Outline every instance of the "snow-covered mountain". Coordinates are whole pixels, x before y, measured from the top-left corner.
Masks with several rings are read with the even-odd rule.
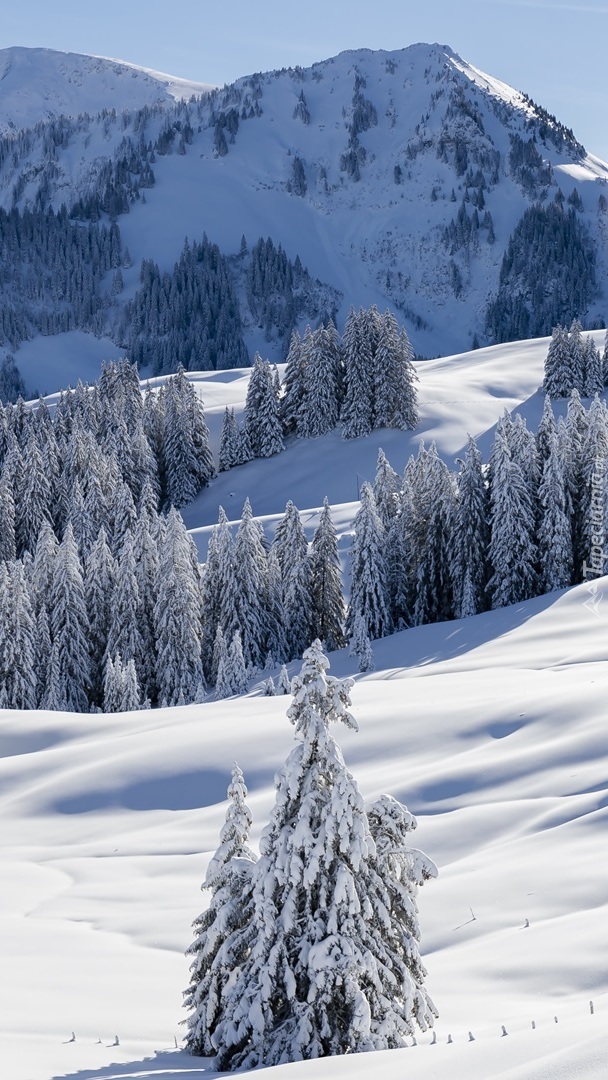
[[[133,332],[125,306],[138,290],[141,260],[153,260],[160,273],[172,271],[186,238],[199,243],[204,232],[230,260],[226,270],[237,298],[245,344],[280,360],[290,328],[332,313],[341,323],[351,305],[392,307],[404,322],[419,355],[446,355],[477,344],[547,334],[555,322],[578,315],[587,326],[602,325],[607,304],[608,166],[585,151],[572,133],[523,94],[480,72],[443,45],[417,45],[393,52],[351,51],[312,66],[252,75],[189,104],[148,104],[142,111],[133,97],[129,113],[51,122],[28,133],[15,132],[0,144],[0,204],[6,211],[66,207],[78,220],[117,219],[121,248],[130,252],[117,286],[110,274],[101,283],[95,317],[70,314],[67,328],[108,334],[121,349],[131,351]],[[252,301],[250,251],[259,237],[271,237],[293,264],[299,256],[311,279],[299,286],[258,275],[258,295]],[[159,84],[140,73],[82,57],[78,63],[111,74],[114,84],[140,86],[157,101]],[[19,56],[36,66],[36,56],[21,49]],[[193,354],[190,368],[201,367],[200,358]],[[92,107],[83,92],[82,107]]]
[[[11,133],[60,116],[75,117],[82,113],[95,114],[105,109],[115,109],[120,112],[198,95],[212,89],[210,85],[193,82],[138,66],[124,61],[41,48],[11,47],[0,51],[0,134]]]

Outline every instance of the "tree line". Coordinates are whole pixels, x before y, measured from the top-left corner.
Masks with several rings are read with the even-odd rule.
[[[142,395],[136,369],[126,361],[106,365],[96,386],[63,393],[53,411],[41,399],[35,409],[20,403],[0,410],[0,701],[3,707],[68,709],[73,710],[134,708],[142,704],[187,702],[205,691],[200,656],[200,576],[197,553],[176,508],[190,501],[215,474],[202,403],[181,371],[157,391]]]
[[[363,671],[373,664],[370,642],[407,627],[475,615],[582,581],[586,566],[593,566],[598,532],[605,530],[603,508],[598,516],[597,476],[603,486],[608,456],[608,409],[597,396],[586,411],[576,390],[570,398],[567,418],[556,421],[548,396],[536,435],[530,431],[522,417],[505,414],[498,424],[488,463],[484,464],[474,439],[470,437],[457,473],[450,471],[432,443],[410,458],[401,477],[380,450],[374,483],[363,483],[350,552],[350,596],[346,601],[338,558],[337,538],[326,502],[310,547],[307,543],[297,509],[290,501],[268,551],[248,503],[237,534],[238,550],[223,512],[211,538],[204,579],[218,602],[205,616],[210,640],[223,658],[229,641],[238,633],[238,669],[260,664],[269,650],[272,663],[295,659],[316,636],[332,650],[348,642]],[[216,688],[218,697],[231,692],[230,660],[224,661]],[[244,547],[245,535],[258,536]]]
[[[335,649],[343,644],[343,606],[336,538],[328,505],[324,508],[310,558],[299,516],[291,503],[271,549],[246,503],[234,543],[224,514],[211,542],[204,574],[177,509],[189,503],[216,475],[202,403],[182,369],[156,391],[141,392],[137,368],[125,360],[105,365],[99,383],[62,394],[52,411],[42,399],[31,409],[21,400],[0,410],[0,592],[4,601],[0,615],[0,704],[15,708],[100,709],[135,708],[142,704],[176,704],[201,698],[209,684],[219,696],[242,691],[253,671],[264,666],[269,656],[282,661],[298,656],[319,635]],[[340,347],[335,330],[307,331],[297,371],[286,388],[280,388],[276,371],[258,358],[250,380],[240,446],[249,456],[265,456],[283,449],[284,402],[291,385],[289,412],[300,432],[323,433],[311,420],[316,408],[337,422],[343,376],[347,402],[350,364],[362,364],[358,354]],[[332,343],[334,400],[331,408],[315,373],[323,367],[319,350],[324,341]],[[377,314],[353,313],[351,322],[382,326],[392,321]],[[374,407],[366,422],[380,416],[381,401],[374,396],[374,363],[366,374]],[[223,435],[219,462],[226,468],[227,442]],[[360,333],[358,339],[369,362],[368,339]],[[409,393],[411,364],[402,357]]]
[[[392,312],[381,313],[374,306],[358,311],[351,309],[341,339],[331,319],[314,330],[308,326],[303,336],[296,331],[292,334],[282,383],[276,367],[256,354],[248,387],[242,426],[238,424],[233,410],[226,407],[219,451],[219,471],[244,463],[254,457],[268,457],[284,449],[284,436],[311,438],[327,434],[340,424],[342,437],[348,439],[366,435],[376,428],[387,427],[405,430],[415,428],[418,422],[416,375],[412,364],[413,350],[406,331],[399,327]]]
[[[602,392],[608,383],[608,330],[606,334],[602,357],[591,336],[583,337],[583,329],[579,319],[574,319],[569,329],[559,324],[553,328],[550,343],[545,361],[543,389],[552,399],[568,397],[574,389],[585,397],[591,397]]]
[[[200,403],[183,373],[170,379],[161,393],[141,395],[135,372],[125,364],[121,392],[135,409],[130,429],[111,405],[104,421],[104,407],[121,385],[117,367],[107,369],[97,389],[64,395],[52,421],[44,403],[36,410],[10,408],[0,481],[2,574],[0,699],[6,707],[114,708],[120,683],[123,707],[192,701],[211,690],[217,698],[244,691],[255,673],[298,658],[316,637],[335,650],[349,641],[362,669],[372,664],[370,641],[408,626],[477,614],[576,583],[593,560],[605,518],[595,488],[603,484],[608,448],[608,411],[597,396],[586,410],[576,389],[571,395],[567,417],[556,421],[548,396],[536,436],[520,417],[503,416],[486,466],[472,438],[454,474],[432,446],[422,446],[399,477],[381,451],[374,484],[363,484],[350,555],[350,595],[347,607],[331,510],[326,501],[309,545],[296,506],[290,501],[270,543],[247,500],[235,536],[223,510],[210,538],[207,561],[202,568],[175,505],[188,501],[213,474]],[[156,472],[148,438],[141,440],[144,419],[162,463]],[[90,409],[97,425],[95,437],[81,419]]]

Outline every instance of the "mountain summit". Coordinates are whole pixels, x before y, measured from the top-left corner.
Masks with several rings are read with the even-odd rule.
[[[352,305],[395,309],[420,355],[450,354],[472,346],[550,333],[552,326],[577,316],[589,326],[603,325],[606,308],[608,166],[588,153],[570,130],[526,95],[481,72],[443,44],[418,44],[395,52],[354,50],[313,65],[254,74],[186,102],[168,99],[168,89],[146,73],[92,58],[65,59],[79,74],[82,105],[93,100],[86,87],[99,76],[134,90],[117,101],[108,89],[105,113],[51,121],[0,140],[0,200],[6,211],[66,212],[70,220],[111,225],[115,233],[110,265],[121,270],[118,280],[100,277],[99,307],[86,320],[70,315],[65,326],[106,334],[144,363],[149,343],[165,336],[163,366],[175,354],[190,368],[242,363],[245,348],[283,359],[290,330],[331,314],[340,325]],[[227,328],[224,345],[207,352],[192,336],[180,347],[177,322],[158,315],[157,291],[163,292],[163,311],[181,292],[174,274],[180,258],[189,265],[204,235],[216,254],[203,245],[195,259],[220,268],[224,285],[206,290],[211,306],[223,296],[206,320],[208,333]],[[59,56],[40,50],[15,50],[18,59],[33,66]],[[121,102],[130,104],[128,113],[107,111]],[[68,74],[65,82],[77,100],[80,92]],[[180,327],[191,321],[186,309],[179,316]],[[138,91],[153,97],[141,107]]]

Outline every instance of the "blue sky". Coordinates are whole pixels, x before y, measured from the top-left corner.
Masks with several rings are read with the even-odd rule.
[[[27,45],[112,56],[193,79],[221,84],[254,71],[314,62],[353,47],[397,49],[419,41],[437,41],[449,45],[476,66],[526,92],[570,127],[589,150],[608,160],[608,82],[605,75],[608,32],[608,1],[528,0],[408,0],[302,0],[233,0],[229,3],[205,0],[180,0],[172,5],[158,0],[108,0],[96,5],[78,0],[27,0],[7,6],[0,24],[0,46]]]

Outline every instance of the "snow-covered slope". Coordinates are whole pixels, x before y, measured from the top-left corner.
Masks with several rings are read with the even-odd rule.
[[[119,303],[131,298],[138,284],[141,258],[154,259],[162,270],[172,270],[186,237],[199,241],[204,231],[228,255],[237,255],[243,234],[250,244],[269,235],[294,259],[298,254],[313,276],[339,290],[337,317],[341,324],[351,305],[391,307],[405,323],[419,355],[447,355],[500,337],[498,330],[506,318],[511,339],[551,330],[526,327],[518,307],[505,313],[517,295],[533,320],[546,310],[550,320],[556,296],[566,293],[563,319],[578,314],[591,326],[605,316],[608,257],[607,165],[586,152],[567,129],[521,93],[478,71],[446,46],[421,44],[393,52],[351,51],[311,66],[248,76],[192,105],[72,125],[12,143],[0,171],[0,206],[72,205],[94,193],[104,162],[113,162],[112,183],[125,186],[131,211],[119,217],[120,231],[131,257]],[[122,165],[132,155],[131,170],[153,168],[154,186],[132,193]],[[250,328],[246,343],[281,359],[277,336],[264,345],[264,326]],[[500,278],[504,255],[518,226],[513,248],[522,265],[510,265],[510,279]],[[572,266],[566,274],[555,228],[571,228],[567,243]],[[113,84],[138,86],[146,76],[123,67]],[[143,82],[157,96],[160,83]],[[527,210],[534,218],[521,225]]]
[[[336,733],[366,799],[387,791],[405,801],[418,818],[417,843],[438,863],[440,875],[420,892],[423,951],[430,991],[440,1010],[435,1046],[427,1033],[408,1050],[304,1063],[260,1072],[270,1080],[352,1080],[379,1069],[388,1080],[409,1076],[414,1080],[604,1080],[608,1055],[608,972],[608,871],[604,857],[608,812],[608,753],[606,741],[608,578],[466,620],[416,628],[374,643],[376,672],[356,678],[352,706],[361,731]],[[0,1041],[4,1073],[13,1080],[111,1080],[140,1076],[186,1080],[212,1075],[204,1062],[178,1050],[181,991],[186,987],[191,921],[204,903],[198,888],[225,814],[225,791],[235,754],[246,774],[257,839],[272,804],[272,776],[292,746],[292,729],[285,716],[288,698],[266,698],[256,686],[245,698],[111,716],[0,712]],[[214,521],[219,497],[238,512],[246,493],[260,513],[271,518],[290,496],[301,509],[307,529],[324,492],[329,489],[343,549],[348,545],[358,471],[372,470],[378,441],[399,469],[415,443],[410,433],[384,432],[346,444],[344,457],[331,437],[293,445],[282,455],[249,464],[218,479],[189,510],[192,527]],[[506,404],[533,417],[546,342],[527,342],[419,365],[423,425],[449,459],[464,445],[467,429],[481,436],[491,430]],[[215,431],[224,403],[240,405],[249,372],[203,373],[198,380]],[[334,675],[354,674],[355,661],[344,651],[330,656]]]
[[[440,866],[440,876],[420,893],[423,945],[429,987],[440,1009],[436,1047],[423,1035],[415,1049],[384,1054],[381,1060],[322,1061],[275,1072],[315,1080],[364,1075],[380,1066],[383,1076],[497,1078],[600,1076],[588,1063],[606,1060],[608,872],[603,854],[608,823],[608,759],[605,736],[607,583],[602,582],[597,613],[589,605],[586,587],[445,627],[406,631],[376,645],[377,673],[358,680],[352,696],[360,733],[340,736],[344,752],[366,798],[387,791],[406,801],[419,818],[417,842]],[[0,1029],[5,1067],[12,1080],[46,1080],[51,1077],[198,1076],[204,1064],[177,1053],[145,1061],[180,1038],[180,997],[186,985],[190,922],[203,903],[199,890],[208,854],[216,845],[235,746],[250,789],[256,837],[271,807],[273,773],[291,748],[286,698],[267,699],[255,691],[244,699],[120,716],[2,715],[0,725],[2,793],[2,869]],[[332,659],[335,673],[352,672],[352,661],[340,653]]]
[[[105,109],[115,109],[120,112],[201,94],[213,88],[209,85],[196,83],[135,65],[124,61],[40,48],[11,47],[0,50],[0,134],[16,131],[62,115],[75,117],[82,113],[95,114]]]

